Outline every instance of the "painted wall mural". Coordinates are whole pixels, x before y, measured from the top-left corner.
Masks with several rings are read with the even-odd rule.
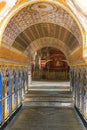
[[[59,81],[59,80],[66,81],[64,80],[68,81],[69,79],[69,66],[68,66],[66,58],[64,54],[59,50],[55,48],[50,47],[46,47],[44,48],[40,49],[42,50],[37,51],[37,54],[35,58],[35,62],[34,67],[32,64],[32,79],[35,80],[50,80]]]
[[[50,62],[49,69],[60,69],[68,67],[67,66],[66,62],[65,61],[65,57],[63,53],[61,51],[54,49],[55,50],[51,50],[50,55],[50,59],[51,61]]]
[[[52,69],[60,69],[68,67],[67,66],[66,62],[64,62],[65,58],[64,54],[58,50],[54,50],[50,52],[50,59],[51,59],[49,68]]]
[[[48,68],[51,69],[66,69],[67,67],[66,59],[63,53],[60,51],[54,48],[48,47],[47,48],[43,48],[41,51],[41,67],[44,67],[48,69]]]

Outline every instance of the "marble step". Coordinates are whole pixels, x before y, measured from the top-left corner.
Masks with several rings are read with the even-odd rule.
[[[59,102],[31,102],[27,101],[23,103],[23,106],[34,107],[71,107],[69,108],[73,107],[73,103],[69,103]]]
[[[70,86],[30,86],[29,89],[53,89],[51,88],[58,89],[70,89]]]
[[[31,94],[27,94],[26,93],[25,98],[29,98],[33,97],[31,98],[36,97],[34,98],[40,97],[44,97],[42,98],[49,97],[54,97],[54,98],[58,97],[61,98],[59,97],[64,98],[72,98],[72,95],[68,94],[69,95],[65,94],[55,94],[57,95],[53,94],[48,94],[50,93],[46,94],[42,93],[44,94],[39,93],[37,94],[33,94],[29,93]]]
[[[30,86],[29,91],[39,91],[37,90],[41,91],[39,90],[44,91],[55,91],[53,90],[58,91],[70,91],[70,87],[62,86],[64,87],[56,86],[58,87],[54,86],[49,87],[51,86],[46,86],[40,87],[42,86],[38,87],[31,87]]]
[[[72,95],[70,90],[70,86],[33,86],[29,88],[29,90],[25,96],[25,99],[23,104],[24,106],[35,107],[71,107],[73,106]]]
[[[25,95],[25,99],[24,103],[25,107],[27,104],[27,106],[36,107],[38,106],[41,107],[39,106],[44,107],[54,107],[52,106],[58,107],[62,107],[60,106],[67,107],[72,107],[73,105],[73,103],[71,95],[66,95],[68,96],[64,95],[60,96],[62,95],[59,96],[52,96],[46,95],[48,96],[43,95],[45,96],[39,95],[38,97],[38,93],[36,96],[30,96],[28,93],[26,97]]]
[[[70,82],[50,82],[52,81],[48,82],[46,82],[40,81],[42,82],[38,81],[32,81],[32,84],[30,84],[30,87],[34,87],[35,86],[36,87],[41,86],[39,87],[44,86],[51,86],[49,87],[54,86],[70,86]]]
[[[66,99],[71,98],[72,98],[72,95],[43,95],[39,94],[35,95],[36,94],[29,94],[31,95],[26,95],[23,97],[28,98],[41,98],[39,97],[46,98],[46,97],[49,98],[53,97],[56,98],[68,98]]]
[[[25,98],[25,101],[34,102],[32,101],[37,102],[54,102],[52,101],[57,102],[72,102],[72,98],[60,97],[51,97],[47,96],[49,97],[45,97],[39,96],[41,97],[33,97]]]
[[[40,94],[38,93],[43,94],[71,94],[71,91],[64,91],[66,90],[62,91],[58,91],[54,90],[52,91],[48,89],[47,91],[44,91],[40,89],[36,90],[38,91],[34,90],[30,89],[31,90],[28,90],[27,94]]]
[[[24,96],[27,97],[41,97],[39,96],[43,97],[47,97],[51,96],[56,97],[71,97],[72,99],[72,95],[70,91],[66,92],[66,91],[59,92],[61,91],[57,92],[59,91],[38,91],[40,90],[36,91],[30,91],[32,90],[28,91],[26,95]]]

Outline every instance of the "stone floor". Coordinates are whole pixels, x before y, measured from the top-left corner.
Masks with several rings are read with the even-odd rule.
[[[57,83],[37,82],[32,82],[34,83],[30,86],[31,92],[29,91],[30,92],[29,95],[26,95],[27,103],[25,100],[25,105],[23,105],[22,109],[13,119],[4,130],[86,130],[81,121],[79,117],[75,111],[73,107],[62,107],[58,105],[55,108],[55,105],[54,105],[57,100],[58,103],[60,99],[60,95],[63,96],[62,99],[65,95],[67,98],[69,93],[68,89],[67,92],[65,91],[67,87],[68,86],[69,88],[69,83],[61,82],[62,83]],[[39,101],[43,103],[44,99],[45,101],[45,105],[37,105],[37,101]],[[34,106],[27,105],[30,104],[30,100],[34,100],[32,101],[36,103],[35,104]],[[50,92],[51,88],[52,88],[53,90],[53,86],[59,86],[57,87],[59,88],[55,88],[55,90]],[[63,90],[59,91],[60,86],[62,86],[65,90]],[[43,91],[45,90],[47,85],[48,86],[47,89],[49,89],[50,90],[46,92],[46,91],[47,90]],[[55,101],[53,105],[50,106],[50,102],[51,104],[53,101],[53,100]],[[43,88],[38,88],[38,87],[45,86],[46,87],[43,89]],[[36,92],[35,89],[36,88],[38,89]],[[46,103],[47,102],[49,103],[47,106]],[[56,89],[59,90],[55,92]],[[57,97],[56,99],[55,97],[56,95]],[[37,92],[42,91],[39,93]],[[40,96],[40,98],[39,99],[39,94]],[[37,99],[34,98],[38,97]],[[51,96],[52,96],[54,97],[50,97]],[[50,84],[51,86],[50,88]],[[32,90],[33,88],[34,90]],[[64,92],[64,96],[63,94]],[[64,102],[64,99],[63,100]],[[52,99],[52,102],[51,101]]]
[[[15,118],[11,122],[5,130],[84,130],[81,125],[81,124],[78,120],[76,115],[73,109],[71,108],[44,108],[40,107],[34,108],[25,107],[25,109],[24,107]]]

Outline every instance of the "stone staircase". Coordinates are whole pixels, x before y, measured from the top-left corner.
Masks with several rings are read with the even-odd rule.
[[[28,93],[25,95],[23,104],[24,106],[35,107],[73,107],[72,95],[71,94],[70,87],[68,86],[32,86],[31,88],[30,86]]]

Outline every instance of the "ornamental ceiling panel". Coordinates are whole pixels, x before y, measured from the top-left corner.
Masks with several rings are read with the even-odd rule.
[[[72,33],[64,28],[64,27],[51,23],[38,23],[40,24],[36,24],[31,26],[25,30],[17,37],[12,45],[12,47],[13,47],[23,52],[24,51],[25,51],[30,44],[31,43],[37,39],[44,38],[44,37],[55,38],[63,42],[69,49],[71,51],[75,50],[76,48],[80,46],[78,41],[77,40],[73,34],[72,36]]]
[[[13,46],[20,50],[21,51],[25,51],[25,50],[29,44],[30,43],[36,39],[42,37],[56,37],[67,43],[67,45],[71,45],[68,47],[73,50],[82,43],[82,38],[80,30],[78,27],[78,26],[71,16],[63,9],[61,7],[57,7],[56,5],[48,3],[42,2],[38,2],[40,3],[33,4],[29,6],[28,6],[17,13],[10,21],[4,32],[2,40],[2,44],[10,47]],[[69,37],[69,39],[66,38]],[[72,39],[72,44],[71,42]],[[58,37],[57,35],[58,33]],[[20,43],[21,41],[21,45]],[[49,23],[51,24],[48,24]],[[24,31],[25,30],[27,31]],[[76,43],[76,46],[75,45]]]
[[[61,41],[55,38],[50,37],[52,38],[48,37],[42,37],[44,38],[40,38],[32,42],[27,48],[24,52],[27,56],[31,56],[29,55],[33,56],[35,53],[36,52],[42,48],[47,47],[53,47],[58,49],[62,51],[66,57],[68,57],[70,53],[70,51],[67,45],[66,47],[65,44]]]

